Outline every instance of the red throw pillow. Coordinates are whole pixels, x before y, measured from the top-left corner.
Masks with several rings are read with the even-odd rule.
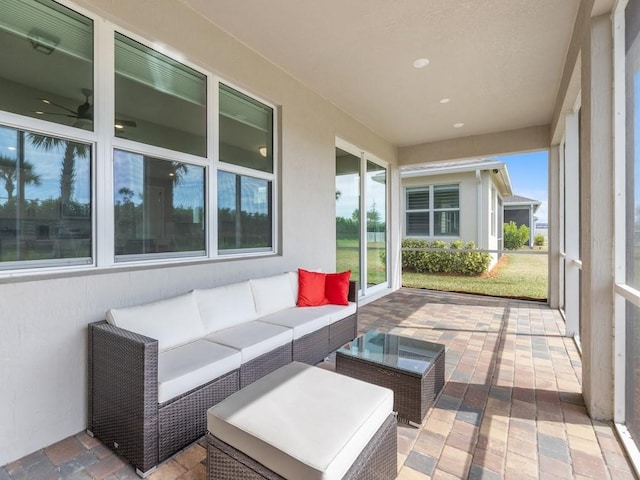
[[[349,280],[351,274],[351,270],[343,272],[326,274],[325,285],[325,295],[328,303],[339,305],[348,305]]]
[[[301,307],[310,306],[316,306],[325,305],[329,303],[325,295],[325,278],[326,274],[318,272],[314,272],[298,269],[299,294],[298,295],[297,306]]]

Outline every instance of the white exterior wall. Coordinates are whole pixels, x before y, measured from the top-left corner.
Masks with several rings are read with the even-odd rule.
[[[87,425],[87,324],[102,319],[109,308],[146,302],[185,292],[193,288],[218,285],[310,266],[330,271],[335,270],[335,137],[339,136],[369,152],[396,168],[396,151],[394,147],[274,66],[176,1],[83,0],[78,4],[134,33],[166,45],[192,62],[280,107],[281,169],[280,225],[281,255],[251,259],[202,262],[170,266],[86,271],[70,274],[14,278],[0,277],[0,381],[3,393],[0,397],[0,466],[85,429]],[[390,212],[399,212],[394,199],[400,198],[398,182],[392,182]],[[398,231],[398,218],[390,218],[389,231]],[[398,251],[392,251],[388,258],[398,259]],[[398,250],[398,240],[394,237],[391,244]],[[400,285],[395,277],[390,279],[393,285]],[[389,271],[400,271],[393,264]]]
[[[460,188],[460,237],[436,237],[432,239],[441,239],[445,241],[459,240],[475,242],[477,248],[492,250],[498,250],[498,236],[503,225],[496,225],[496,234],[491,236],[491,217],[490,213],[491,191],[492,186],[496,188],[499,196],[499,191],[493,180],[493,175],[488,171],[481,171],[479,181],[475,171],[453,174],[403,178],[402,183],[402,215],[406,214],[405,209],[406,196],[404,191],[405,187],[413,187],[435,185],[458,184]],[[489,268],[492,268],[497,260],[497,254],[491,253],[492,259]],[[478,194],[481,198],[480,206],[478,200]],[[496,209],[496,221],[498,216]],[[403,230],[403,237],[406,236]]]

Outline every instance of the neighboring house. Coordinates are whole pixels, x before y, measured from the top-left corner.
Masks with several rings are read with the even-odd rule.
[[[460,162],[436,163],[417,167],[403,168],[401,174],[403,193],[403,214],[404,219],[403,236],[413,238],[438,239],[449,242],[454,240],[473,241],[478,248],[490,250],[502,250],[503,198],[512,195],[512,188],[506,164],[492,159],[476,159]],[[492,266],[498,258],[498,254],[493,254]]]
[[[540,201],[517,195],[514,195],[504,198],[504,223],[515,222],[518,227],[525,224],[530,230],[530,237],[526,245],[532,246],[534,241],[535,227],[535,214],[541,204]]]

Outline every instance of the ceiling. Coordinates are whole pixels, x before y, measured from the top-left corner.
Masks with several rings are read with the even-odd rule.
[[[395,145],[406,146],[442,140],[550,124],[580,0],[347,0],[302,1],[298,0],[181,0],[187,5]],[[429,65],[421,69],[414,68],[413,61],[420,58],[429,58]],[[595,7],[608,1],[598,0]]]

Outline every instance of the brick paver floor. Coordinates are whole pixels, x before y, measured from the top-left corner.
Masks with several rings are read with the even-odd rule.
[[[559,313],[540,303],[410,289],[402,289],[359,308],[359,330],[376,329],[441,343],[446,346],[446,384],[434,407],[430,409],[420,428],[400,424],[398,430],[398,480],[453,479],[636,479],[610,422],[592,421],[587,414],[581,392],[581,361],[573,340],[564,336],[564,323]],[[131,467],[113,454],[95,439],[80,433],[0,468],[0,480],[47,479],[95,479],[122,480],[137,478]],[[201,439],[163,464],[149,478],[153,480],[205,480],[205,451]],[[322,367],[333,368],[329,360]]]

